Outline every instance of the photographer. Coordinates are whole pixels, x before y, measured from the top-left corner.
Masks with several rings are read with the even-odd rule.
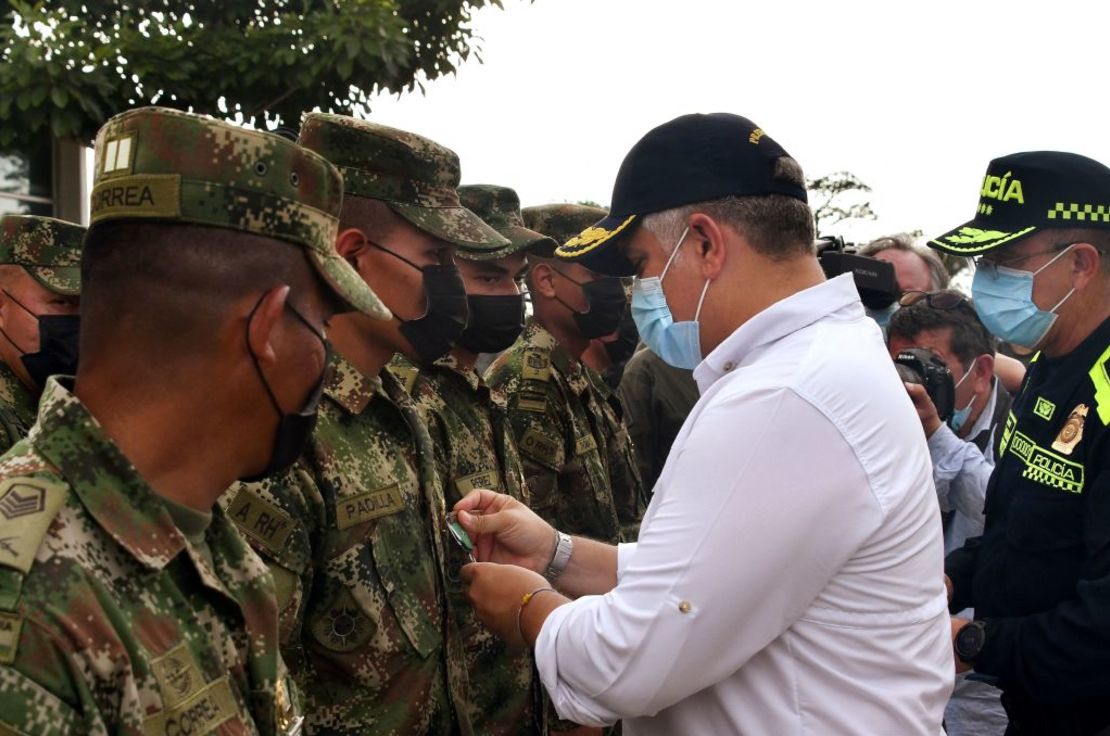
[[[901,299],[902,308],[894,314],[888,329],[888,344],[892,357],[911,347],[930,349],[945,362],[954,380],[954,413],[944,422],[922,384],[906,384],[927,436],[933,474],[942,515],[946,553],[963,546],[967,539],[982,534],[984,523],[983,510],[987,484],[995,462],[995,452],[1010,408],[1011,397],[994,374],[995,339],[986,330],[968,299],[956,291],[910,292]],[[944,716],[948,736],[1000,736],[1006,729],[1007,719],[995,687],[959,675]]]
[[[994,463],[993,449],[1000,434],[997,428],[1005,423],[1012,399],[993,375],[995,341],[982,324],[969,301],[956,291],[910,292],[901,301],[903,307],[893,315],[888,332],[888,344],[892,357],[910,347],[927,348],[937,354],[947,366],[955,383],[955,412],[943,422],[923,385],[907,383],[907,390],[916,408],[928,441],[940,506],[944,516],[945,553],[963,545],[967,538],[977,536],[983,530],[983,506],[986,484]]]

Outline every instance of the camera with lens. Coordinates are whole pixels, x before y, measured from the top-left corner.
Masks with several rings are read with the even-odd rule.
[[[858,254],[854,246],[847,244],[840,236],[820,236],[815,244],[819,261],[827,279],[846,273],[852,273],[862,302],[870,310],[882,310],[894,303],[900,295],[893,264],[874,258]]]
[[[934,406],[941,421],[945,423],[952,415],[955,408],[955,383],[951,373],[944,360],[931,350],[922,348],[910,348],[900,351],[895,359],[895,368],[903,382],[923,385]]]

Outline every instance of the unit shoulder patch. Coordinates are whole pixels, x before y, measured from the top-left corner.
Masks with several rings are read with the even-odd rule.
[[[549,381],[551,374],[551,366],[550,351],[539,349],[529,349],[524,352],[522,363],[522,378],[526,380]]]
[[[64,483],[32,477],[13,477],[0,482],[0,565],[11,567],[25,573],[29,572],[38,549],[51,523],[61,508],[67,496],[68,488]]]

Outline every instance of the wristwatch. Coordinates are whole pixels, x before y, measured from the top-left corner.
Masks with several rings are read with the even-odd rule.
[[[544,573],[544,577],[549,581],[553,582],[563,571],[569,562],[573,550],[572,537],[557,530],[555,532],[555,547],[552,558],[547,567]]]
[[[981,621],[972,621],[961,629],[956,636],[954,643],[954,652],[960,660],[968,664],[973,664],[984,646],[986,637],[985,624]]]

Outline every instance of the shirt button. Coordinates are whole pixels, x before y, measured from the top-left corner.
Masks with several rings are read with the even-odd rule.
[[[725,363],[723,367],[724,371],[728,372],[734,369],[735,365],[733,362],[730,361]]]
[[[681,613],[685,614],[689,613],[692,609],[692,604],[688,601],[685,600],[679,603],[678,608]]]

